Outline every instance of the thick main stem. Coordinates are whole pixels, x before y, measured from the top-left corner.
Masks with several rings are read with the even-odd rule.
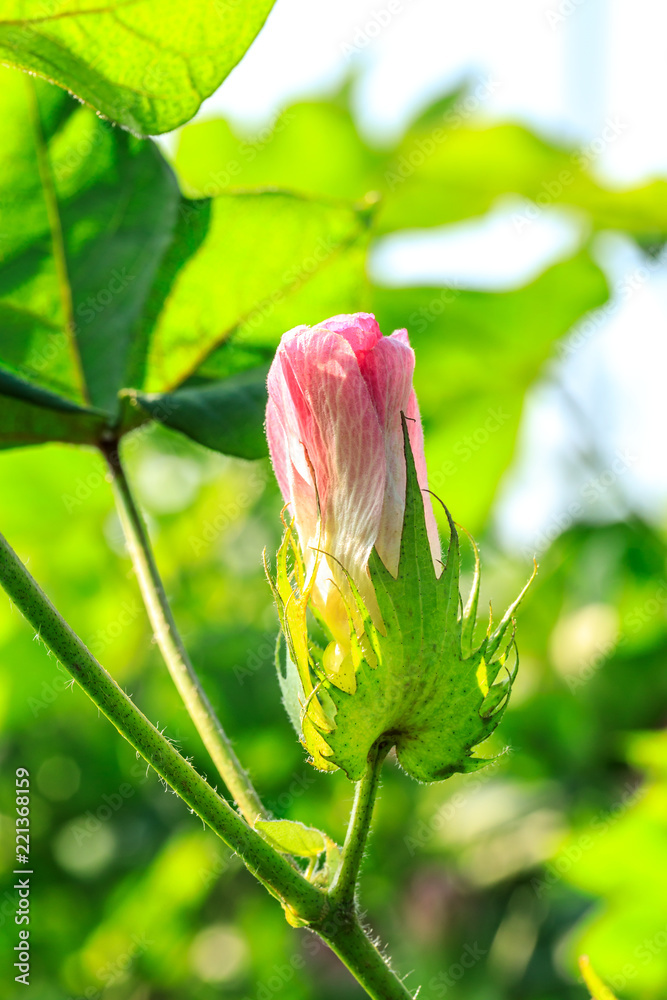
[[[124,737],[177,793],[241,858],[250,871],[306,922],[320,921],[327,908],[326,897],[297,871],[239,816],[236,812],[198,773],[150,722],[95,658],[57,611],[2,535],[0,533],[0,583],[18,608],[36,630],[40,638]]]
[[[241,858],[248,869],[304,924],[311,927],[332,948],[373,1000],[412,1000],[412,996],[389,967],[362,928],[352,905],[338,904],[307,880],[235,812],[150,722],[95,658],[54,607],[4,537],[0,533],[0,584],[46,645],[118,731],[192,809]]]
[[[157,567],[143,519],[134,499],[120,459],[117,441],[101,446],[112,475],[112,487],[123,531],[146,609],[160,650],[174,682],[209,754],[242,814],[252,826],[257,818],[267,818],[267,814],[247,773],[243,768],[197,676],[176,626]]]
[[[381,768],[389,749],[389,743],[377,743],[372,747],[368,757],[365,773],[356,786],[355,795],[343,850],[342,862],[329,894],[335,905],[353,905],[359,871],[371,823],[373,810],[378,787]]]

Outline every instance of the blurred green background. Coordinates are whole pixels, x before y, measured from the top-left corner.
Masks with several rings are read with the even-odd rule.
[[[216,118],[186,126],[165,148],[187,197],[213,197],[232,187],[274,186],[372,207],[371,250],[387,234],[454,224],[486,214],[509,197],[523,219],[555,207],[577,218],[576,244],[518,287],[489,292],[442,284],[398,287],[365,273],[364,244],[354,248],[298,300],[261,316],[256,360],[268,360],[286,322],[315,322],[332,311],[373,310],[385,332],[407,325],[417,357],[416,386],[423,413],[431,485],[482,546],[483,597],[499,610],[518,591],[537,552],[540,572],[518,615],[520,670],[510,707],[490,750],[508,750],[484,772],[426,787],[410,781],[388,761],[363,875],[362,904],[369,921],[420,998],[579,1000],[587,995],[576,972],[576,957],[585,951],[620,996],[649,1000],[667,995],[667,542],[662,515],[649,516],[638,485],[629,500],[622,463],[600,445],[599,405],[576,410],[576,452],[551,470],[562,502],[544,508],[540,531],[521,545],[508,542],[499,511],[520,466],[540,458],[518,435],[527,400],[546,385],[569,406],[558,365],[587,347],[616,296],[599,264],[599,234],[621,234],[647,271],[658,267],[667,226],[663,180],[614,190],[595,175],[588,158],[514,123],[488,124],[466,89],[443,93],[390,145],[370,145],[353,123],[347,89],[334,97],[293,104],[258,134]],[[23,766],[32,773],[33,977],[29,994],[44,1000],[206,1000],[210,998],[328,1000],[363,995],[332,955],[305,932],[289,929],[277,904],[141,762],[51,659],[16,610],[0,599],[0,803],[2,887],[0,938],[12,950],[14,929],[12,773]],[[145,425],[124,438],[123,454],[149,526],[174,612],[204,685],[270,810],[322,828],[342,840],[353,790],[342,774],[322,775],[310,768],[282,709],[273,663],[276,619],[260,556],[277,548],[282,501],[267,461],[226,458],[164,427]],[[91,448],[52,444],[4,451],[0,459],[0,527],[67,619],[138,704],[208,776],[213,771],[151,640],[99,455]],[[215,356],[202,377],[216,375]]]

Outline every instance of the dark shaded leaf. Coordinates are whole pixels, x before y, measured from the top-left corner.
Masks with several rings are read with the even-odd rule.
[[[111,127],[57,89],[10,70],[1,70],[0,109],[4,114],[6,140],[0,155],[0,198],[3,224],[0,269],[0,372],[12,380],[12,396],[39,402],[34,393],[45,392],[84,409],[106,413],[73,432],[72,440],[89,440],[93,429],[121,434],[137,422],[119,403],[128,390],[143,390],[150,394],[172,392],[191,378],[209,381],[266,363],[285,329],[308,317],[357,308],[364,285],[364,252],[368,229],[367,212],[343,203],[317,200],[273,190],[224,194],[213,200],[190,201],[181,196],[172,172],[155,145]],[[223,436],[216,421],[204,432],[204,409],[209,410],[215,391],[205,393],[205,404],[190,395],[177,406],[181,429],[191,428],[198,441],[236,441],[234,454],[265,454],[258,401],[245,387],[242,397],[221,391],[220,400],[236,399],[223,413],[228,424]],[[5,407],[6,426],[0,423],[0,441],[17,436],[17,418]],[[26,440],[48,440],[48,425],[40,419]],[[235,409],[244,421],[233,436],[230,429]],[[53,428],[59,439],[67,436],[70,421]]]
[[[267,368],[263,367],[231,376],[227,379],[199,387],[183,388],[173,393],[157,394],[136,393],[136,399],[152,418],[184,434],[207,447],[225,454],[251,459],[263,457],[268,454],[264,426],[265,411],[267,398],[266,385]]]

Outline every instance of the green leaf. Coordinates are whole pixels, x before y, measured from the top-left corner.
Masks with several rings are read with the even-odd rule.
[[[296,821],[284,820],[257,820],[254,827],[264,836],[267,841],[279,851],[300,857],[311,858],[316,858],[326,849],[328,837],[320,831]]]
[[[0,101],[5,137],[0,157],[0,201],[3,206],[3,239],[0,245],[0,372],[13,379],[12,397],[48,406],[56,398],[74,405],[67,419],[53,423],[54,438],[94,442],[104,433],[123,433],[152,414],[171,412],[174,426],[211,446],[248,456],[264,454],[262,398],[257,375],[217,390],[206,383],[267,364],[283,331],[297,323],[358,305],[363,291],[367,214],[341,202],[326,202],[275,191],[228,193],[213,200],[192,201],[182,198],[172,172],[155,145],[113,128],[57,89],[10,70],[0,70]],[[0,441],[16,441],[19,415],[15,404],[3,406]],[[49,423],[37,414],[24,440],[49,440]],[[147,408],[133,411],[121,401],[144,392]],[[156,394],[173,394],[187,382],[186,395],[158,401]],[[49,393],[48,399],[36,399],[35,391]]]
[[[34,73],[68,90],[106,116],[138,134],[155,134],[169,131],[193,117],[204,99],[213,93],[245,53],[262,26],[275,0],[243,0],[229,3],[212,0],[190,0],[186,5],[175,0],[108,0],[102,6],[91,1],[69,0],[50,6],[39,0],[5,0],[0,18],[0,60],[6,64]]]
[[[585,213],[585,220],[595,229],[619,228],[646,242],[667,237],[667,182],[660,180],[623,190],[605,188],[595,178],[596,145],[584,150],[553,145],[524,127],[505,123],[491,127],[478,121],[474,110],[482,106],[475,93],[461,88],[436,101],[421,114],[394,148],[383,150],[371,147],[359,134],[349,109],[349,88],[330,101],[299,103],[285,109],[273,122],[254,133],[238,134],[232,125],[221,119],[192,123],[179,134],[174,164],[185,190],[194,196],[214,195],[235,186],[262,184],[282,186],[322,196],[361,198],[366,192],[375,191],[381,196],[376,228],[381,232],[443,225],[486,214],[502,197],[514,195],[533,203],[515,201],[514,224],[519,232],[532,224],[546,206],[572,206]],[[603,129],[611,144],[623,135],[623,124],[612,119]]]
[[[569,259],[553,266],[528,285],[513,291],[494,293],[435,288],[373,289],[372,309],[384,331],[407,326],[416,355],[415,385],[423,418],[430,488],[455,512],[456,519],[475,533],[485,522],[501,478],[513,456],[526,393],[543,370],[559,338],[564,336],[581,315],[605,303],[608,288],[603,275],[586,250]]]
[[[501,194],[512,193],[535,196],[542,190],[541,185],[557,178],[559,171],[565,169],[568,158],[567,153],[548,144],[523,127],[503,124],[490,128],[454,126],[448,111],[439,126],[419,124],[408,132],[393,153],[385,174],[388,191],[379,219],[380,230],[387,232],[407,228],[435,226],[485,214]]]
[[[3,214],[2,265],[0,269],[0,320],[3,324],[0,363],[24,381],[39,385],[74,402],[116,413],[118,389],[124,385],[134,334],[162,254],[171,239],[180,199],[173,175],[153,143],[138,140],[107,125],[58,90],[11,71],[0,70],[0,99],[6,139],[0,158],[0,199],[9,206]]]
[[[174,165],[185,192],[194,197],[213,196],[231,187],[276,186],[320,196],[359,199],[382,184],[381,168],[385,156],[364,144],[356,129],[351,113],[341,100],[300,103],[290,106],[279,114],[272,123],[252,134],[239,134],[222,118],[192,123],[179,132]]]
[[[154,394],[136,393],[136,399],[152,418],[184,434],[209,448],[226,454],[249,459],[264,457],[268,452],[263,426],[267,401],[266,378],[268,369],[263,367],[228,377],[224,380],[199,387],[181,389],[173,393]]]
[[[146,391],[162,391],[176,387],[196,372],[211,377],[206,364],[215,350],[225,375],[224,358],[232,354],[231,370],[238,370],[239,353],[244,352],[243,369],[270,359],[283,332],[316,312],[319,320],[323,303],[335,300],[344,308],[359,297],[364,282],[362,253],[368,236],[365,216],[344,203],[320,201],[283,192],[260,190],[252,193],[224,194],[209,202],[185,202],[183,211],[193,216],[192,226],[201,210],[207,211],[206,234],[199,249],[175,277],[150,335],[144,380]],[[344,270],[345,281],[341,288],[335,278],[338,269]],[[315,285],[308,315],[302,309]]]
[[[326,843],[326,864],[325,875],[327,887],[332,885],[342,862],[342,849],[333,841],[329,837],[325,835]]]
[[[0,447],[17,446],[41,443],[48,441],[63,441],[77,443],[86,443],[98,438],[105,428],[104,415],[74,404],[63,398],[25,383],[0,370]]]
[[[505,124],[489,127],[467,120],[471,116],[449,108],[439,115],[425,116],[410,129],[388,159],[384,173],[384,196],[378,220],[378,231],[388,232],[409,228],[438,226],[485,214],[502,195],[515,194],[536,203],[528,212],[518,204],[515,213],[515,226],[519,232],[530,225],[545,207],[569,205],[584,210],[596,229],[620,228],[636,235],[651,234],[656,238],[667,235],[667,182],[660,180],[622,191],[603,188],[593,176],[595,153],[552,145],[522,126]],[[618,125],[616,137],[623,131]]]

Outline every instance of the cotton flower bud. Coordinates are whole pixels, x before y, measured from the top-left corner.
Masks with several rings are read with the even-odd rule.
[[[291,518],[278,554],[276,578],[270,576],[285,641],[279,660],[279,676],[287,709],[315,765],[323,769],[342,767],[353,780],[360,779],[370,747],[378,741],[393,743],[403,768],[421,780],[436,780],[486,763],[470,753],[495,727],[506,704],[513,676],[494,684],[513,646],[513,636],[504,644],[513,608],[473,651],[479,570],[465,610],[460,603],[458,534],[451,518],[448,553],[444,567],[427,479],[422,427],[412,382],[415,360],[405,329],[384,337],[372,315],[336,316],[312,328],[298,327],[283,336],[268,376],[267,436],[274,469]],[[328,641],[320,647],[307,635],[307,609],[315,614]]]

